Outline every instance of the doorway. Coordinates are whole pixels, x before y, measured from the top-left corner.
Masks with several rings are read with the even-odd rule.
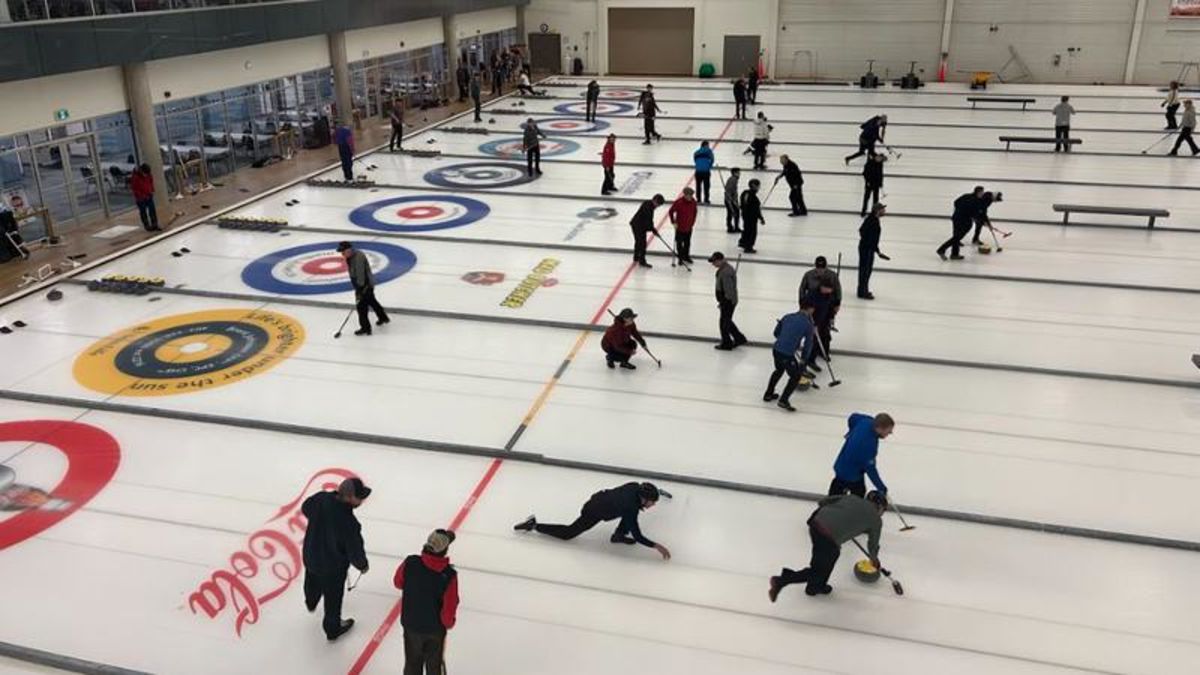
[[[32,147],[34,176],[40,198],[40,205],[48,210],[55,224],[76,224],[92,219],[107,218],[110,214],[107,191],[119,187],[111,183],[116,172],[106,171],[100,163],[95,134],[85,134],[36,145]],[[122,172],[131,167],[119,167]]]
[[[539,73],[556,74],[562,74],[563,70],[561,47],[561,35],[557,33],[530,33],[528,37],[529,41],[530,63],[532,71]]]
[[[722,76],[729,78],[746,75],[751,69],[757,68],[760,50],[760,35],[726,35],[724,41]]]

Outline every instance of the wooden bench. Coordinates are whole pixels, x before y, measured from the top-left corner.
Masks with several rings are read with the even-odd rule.
[[[990,103],[1021,103],[1023,112],[1027,109],[1027,105],[1037,102],[1035,98],[998,97],[988,96],[977,96],[975,97],[967,97],[967,100],[972,103],[972,108],[975,109],[977,103],[983,102]]]
[[[1052,204],[1053,211],[1063,213],[1063,225],[1068,224],[1069,215],[1073,212],[1139,216],[1149,217],[1148,227],[1153,228],[1157,217],[1169,217],[1170,213],[1164,209],[1155,209],[1128,207],[1064,204]]]
[[[1011,150],[1011,143],[1015,142],[1020,143],[1035,143],[1050,144],[1067,143],[1071,145],[1078,145],[1082,143],[1082,140],[1078,138],[1070,138],[1063,140],[1057,139],[1053,137],[1032,137],[1010,136],[1000,136],[998,139],[1006,144],[1005,151]]]

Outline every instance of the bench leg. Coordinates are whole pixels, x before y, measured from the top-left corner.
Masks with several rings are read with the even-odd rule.
[[[1068,224],[1068,221],[1070,212],[1068,211],[1063,213],[1063,219],[1062,223],[1064,226]]]
[[[1153,229],[1155,222],[1156,217],[1154,216],[1150,216],[1149,219],[1149,223],[1148,228]]]

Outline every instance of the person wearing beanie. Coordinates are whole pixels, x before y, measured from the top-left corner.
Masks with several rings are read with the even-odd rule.
[[[441,675],[445,672],[444,651],[447,631],[454,627],[459,603],[457,573],[447,554],[448,548],[456,538],[455,531],[439,529],[430,534],[420,555],[409,555],[397,568],[393,581],[396,588],[402,591],[401,622],[404,632],[405,665],[403,675]]]
[[[827,286],[833,289],[833,301],[835,308],[840,307],[842,296],[842,289],[838,274],[833,270],[828,268],[827,259],[823,256],[816,256],[814,263],[814,268],[809,270],[803,275],[800,285],[797,299],[801,300],[813,292],[819,292],[822,286]]]
[[[875,115],[860,125],[859,147],[858,151],[844,158],[844,162],[848,165],[850,161],[860,156],[866,155],[869,157],[875,154],[875,144],[881,142],[886,132],[888,120],[886,115]]]
[[[834,463],[835,476],[830,485],[829,495],[837,495],[848,493],[862,497],[866,491],[865,482],[868,476],[879,493],[887,495],[888,489],[878,472],[876,461],[880,439],[886,439],[894,431],[895,423],[892,417],[886,413],[879,413],[873,417],[862,413],[853,413],[848,417],[847,424],[848,428],[843,445]]]
[[[693,263],[690,253],[690,248],[692,233],[697,216],[698,202],[693,196],[694,192],[691,187],[684,187],[681,196],[674,201],[669,209],[668,214],[670,221],[676,227],[675,240],[676,254],[680,263]]]
[[[665,200],[661,194],[656,194],[650,199],[643,201],[629,222],[634,240],[633,260],[640,266],[646,268],[653,267],[646,260],[647,237],[655,231],[654,214],[655,209],[663,204]]]
[[[335,641],[353,627],[354,619],[341,619],[341,610],[348,570],[351,565],[364,574],[370,569],[365,553],[360,524],[352,512],[371,495],[371,490],[357,477],[344,479],[336,491],[323,491],[310,496],[303,503],[301,509],[308,523],[303,542],[304,584],[305,606],[313,613],[319,603],[324,602],[323,628],[329,641]]]
[[[619,520],[618,526],[610,538],[611,542],[631,545],[638,544],[655,549],[667,561],[672,556],[666,547],[649,539],[642,534],[638,522],[639,512],[653,507],[664,493],[651,483],[630,482],[618,487],[595,493],[583,506],[579,517],[571,525],[540,524],[533,515],[514,526],[514,530],[524,532],[534,531],[562,540],[570,540],[591,529],[601,522]]]
[[[758,179],[751,179],[748,183],[748,189],[743,192],[740,199],[740,206],[742,221],[742,233],[737,245],[747,254],[757,253],[755,247],[759,224],[765,224],[765,219],[762,212],[762,205],[758,195],[761,184]]]
[[[741,233],[740,221],[741,209],[740,211],[738,183],[740,178],[740,168],[732,167],[729,176],[724,182],[724,199],[726,211],[726,223],[727,233]]]
[[[856,495],[840,495],[823,498],[807,522],[812,546],[810,567],[797,571],[784,567],[778,575],[770,578],[768,598],[775,603],[781,590],[792,583],[806,583],[805,593],[809,596],[824,595],[833,592],[828,580],[839,557],[841,545],[862,534],[868,537],[867,550],[871,562],[878,570],[881,566],[878,557],[882,528],[882,513],[888,506],[886,495],[873,491],[864,498]]]
[[[778,320],[774,332],[776,339],[772,353],[774,360],[774,369],[769,379],[763,401],[770,402],[778,399],[777,406],[782,409],[791,412],[796,410],[790,403],[790,397],[804,378],[803,364],[811,360],[813,354],[814,326],[812,320],[813,306],[806,300],[801,302],[799,311],[785,315]],[[781,396],[775,393],[776,387],[784,372],[789,376]],[[797,352],[802,353],[797,360]]]
[[[354,335],[369,336],[372,332],[369,320],[368,310],[374,311],[379,327],[391,322],[385,310],[375,297],[375,284],[369,261],[361,251],[356,250],[350,242],[344,241],[337,246],[337,251],[346,261],[347,269],[355,294],[357,311],[360,327]]]
[[[801,299],[801,303],[809,303],[813,308],[812,320],[815,326],[817,340],[807,362],[806,367],[819,373],[822,369],[817,363],[817,357],[822,356],[828,361],[831,356],[831,343],[833,328],[833,323],[837,309],[835,290],[827,281],[822,280],[816,290],[810,292]]]
[[[884,164],[888,158],[881,153],[876,153],[869,156],[864,165],[862,173],[864,180],[864,192],[859,216],[865,217],[868,209],[868,200],[872,206],[877,205],[880,200],[880,193],[884,180]]]
[[[611,369],[618,363],[622,369],[637,369],[630,361],[635,353],[639,344],[646,349],[646,341],[638,330],[635,321],[637,314],[630,308],[624,308],[614,318],[613,323],[605,332],[601,341],[601,347],[605,353],[607,366]]]

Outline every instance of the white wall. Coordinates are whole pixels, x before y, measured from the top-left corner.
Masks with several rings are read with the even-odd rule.
[[[147,62],[147,70],[154,103],[211,92],[329,66],[328,39],[322,35],[292,40],[266,43],[252,46]]]
[[[0,119],[0,136],[22,131],[56,125],[53,114],[58,109],[65,108],[69,110],[71,120],[82,120],[127,109],[121,68],[111,67],[28,80],[0,83],[0,100],[8,102]]]
[[[456,15],[456,31],[460,39],[465,39],[489,33],[516,28],[516,14],[515,5],[493,9]]]
[[[874,72],[881,77],[898,77],[909,70],[909,60],[918,60],[917,67],[925,70],[924,77],[932,79],[940,61],[940,46],[945,0],[779,0],[778,77],[810,77],[856,79],[867,70],[867,59],[875,59]]]
[[[1137,62],[1135,70],[1135,82],[1161,84],[1175,78],[1180,70],[1178,65],[1162,64],[1161,61],[1200,61],[1200,19],[1168,19],[1169,0],[1148,0]],[[1188,83],[1194,86],[1198,83],[1197,74],[1194,69],[1188,76]]]
[[[432,18],[418,21],[388,25],[350,31],[346,32],[346,48],[349,61],[353,62],[426,47],[442,43],[444,38],[441,18]]]
[[[703,62],[712,62],[719,73],[724,73],[723,62],[724,35],[760,35],[762,47],[767,50],[769,70],[776,39],[775,22],[779,0],[532,0],[526,11],[526,28],[533,33],[543,23],[549,24],[550,31],[562,34],[564,56],[584,58],[585,70],[592,72],[605,72],[608,68],[607,16],[609,7],[656,7],[693,8],[695,17],[693,55],[693,74]]]

